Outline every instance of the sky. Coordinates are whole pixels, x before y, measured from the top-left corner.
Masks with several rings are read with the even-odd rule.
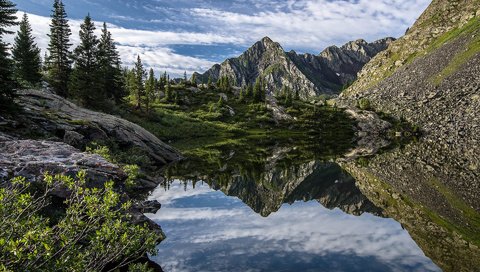
[[[340,46],[349,41],[361,38],[372,41],[388,36],[399,37],[410,27],[431,1],[424,0],[188,0],[63,0],[72,28],[72,42],[78,44],[78,32],[81,21],[89,12],[99,28],[102,22],[107,22],[119,49],[124,65],[131,66],[139,53],[147,67],[153,67],[156,72],[165,71],[175,76],[182,75],[185,70],[189,74],[195,71],[203,72],[216,63],[220,63],[227,58],[238,56],[255,42],[266,36],[281,44],[286,51],[294,50],[301,53],[306,52],[317,54],[327,47],[333,45]],[[44,50],[48,42],[49,23],[53,0],[12,0],[17,6],[20,15],[24,12],[28,13],[39,46]],[[6,41],[13,41],[13,36],[9,36]]]

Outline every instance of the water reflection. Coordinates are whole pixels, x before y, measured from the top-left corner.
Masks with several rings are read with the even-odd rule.
[[[160,263],[166,271],[350,271],[438,271],[437,267],[425,256],[401,225],[394,220],[375,216],[368,213],[357,216],[348,214],[339,209],[329,210],[314,200],[306,201],[295,201],[286,197],[292,204],[282,204],[277,211],[264,218],[254,212],[239,199],[215,190],[205,183],[197,183],[193,189],[193,182],[188,182],[186,188],[181,181],[173,181],[168,191],[163,187],[158,187],[150,197],[164,204],[161,210],[150,217],[161,224],[168,237],[159,247],[160,253],[154,260]],[[307,192],[297,187],[297,191]]]
[[[397,221],[384,217],[384,210],[367,198],[358,188],[355,180],[334,161],[350,149],[350,145],[332,145],[328,143],[286,139],[280,141],[261,138],[220,141],[190,148],[185,153],[189,159],[169,167],[166,171],[166,182],[155,190],[150,197],[162,203],[162,208],[157,214],[149,216],[161,225],[168,238],[159,245],[160,254],[154,259],[167,271],[398,271],[439,271],[438,267],[427,257]]]

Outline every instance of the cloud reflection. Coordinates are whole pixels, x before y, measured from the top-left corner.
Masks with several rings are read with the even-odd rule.
[[[164,205],[158,213],[148,216],[159,223],[167,234],[167,239],[159,247],[160,253],[156,260],[168,271],[291,271],[299,268],[303,271],[318,271],[319,268],[338,271],[440,271],[437,267],[429,260],[401,226],[392,219],[379,218],[369,214],[354,216],[346,214],[339,209],[329,210],[314,202],[297,202],[292,205],[284,204],[280,210],[266,218],[256,214],[239,200],[210,189],[207,184],[199,185],[194,190],[190,185],[186,191],[181,183],[173,183],[169,191],[159,187],[150,198],[159,200]],[[217,205],[226,202],[225,206]]]

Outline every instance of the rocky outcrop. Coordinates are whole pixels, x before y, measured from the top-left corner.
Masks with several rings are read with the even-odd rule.
[[[14,177],[20,176],[25,177],[26,181],[38,184],[43,184],[43,175],[47,172],[53,174],[63,174],[69,176],[74,176],[81,170],[86,172],[87,183],[86,186],[102,188],[106,182],[111,180],[115,182],[116,188],[121,191],[125,189],[124,183],[127,177],[126,173],[118,166],[107,161],[99,155],[82,152],[75,148],[64,143],[41,140],[19,140],[9,136],[4,136],[0,132],[0,182],[9,180]],[[141,224],[145,223],[161,237],[165,237],[160,227],[143,214],[145,212],[156,212],[160,207],[159,203],[149,202],[138,202],[129,211],[132,216],[132,223],[137,224]],[[52,195],[61,199],[67,198],[69,193],[66,187],[58,187],[52,193]],[[129,198],[125,195],[122,197],[126,200]]]
[[[394,39],[388,38],[371,43],[361,40],[350,42],[339,48],[335,46],[328,48],[319,55],[305,54],[298,54],[293,51],[286,53],[280,45],[269,38],[265,37],[250,48],[237,58],[228,59],[221,64],[217,64],[203,74],[196,74],[197,82],[206,82],[210,78],[215,81],[222,76],[227,76],[233,80],[237,86],[254,83],[257,77],[262,76],[267,84],[267,91],[272,94],[279,94],[284,86],[288,87],[294,92],[298,92],[301,97],[305,98],[322,94],[337,94],[343,86],[353,81],[356,77],[356,73],[374,56],[386,48]]]
[[[0,130],[20,138],[40,138],[61,141],[78,148],[83,148],[86,143],[93,141],[99,141],[112,142],[124,149],[133,148],[139,149],[151,158],[151,161],[158,165],[163,165],[181,158],[180,154],[174,149],[164,143],[148,131],[137,125],[118,117],[82,108],[69,101],[51,93],[45,90],[26,90],[18,92],[17,102],[23,109],[13,116],[2,116],[0,122]]]
[[[41,182],[41,178],[44,172],[55,173],[61,173],[69,175],[74,175],[81,170],[86,170],[88,179],[100,184],[110,180],[124,180],[126,177],[125,173],[117,166],[107,161],[102,157],[98,155],[81,152],[73,147],[61,142],[30,140],[18,140],[11,139],[7,140],[0,140],[0,177],[8,179],[17,176],[24,176],[28,181],[35,182]]]

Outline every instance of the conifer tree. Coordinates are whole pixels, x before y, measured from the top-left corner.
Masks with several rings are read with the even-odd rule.
[[[79,98],[84,105],[94,107],[104,100],[105,96],[100,82],[98,54],[99,54],[98,47],[99,42],[94,33],[95,29],[94,23],[92,21],[90,15],[87,15],[80,27],[79,35],[80,37],[80,43],[74,52],[74,58],[75,62],[70,85],[74,95]]]
[[[193,73],[191,79],[191,85],[196,87],[197,86],[197,82],[196,73]]]
[[[245,94],[245,97],[249,98],[253,98],[253,88],[252,84],[249,83],[247,86]]]
[[[213,80],[211,75],[209,75],[207,85],[207,89],[211,89],[212,88]]]
[[[245,100],[245,96],[246,88],[247,87],[243,86],[239,93],[238,101],[241,102],[243,102]]]
[[[120,57],[111,34],[108,30],[106,23],[103,23],[102,34],[100,38],[99,45],[99,62],[101,75],[101,79],[103,87],[103,92],[108,99],[113,98],[117,103],[121,102],[124,95],[125,95],[124,84],[122,80],[122,76],[121,65]]]
[[[54,0],[52,19],[50,26],[50,35],[49,33],[50,41],[48,46],[49,56],[47,60],[46,60],[48,68],[48,81],[55,92],[65,97],[68,95],[68,82],[71,71],[71,54],[70,49],[71,45],[70,40],[71,31],[68,22],[64,4],[61,0]]]
[[[255,102],[261,102],[262,100],[263,85],[263,81],[260,76],[258,77],[257,77],[253,90],[253,98]]]
[[[137,109],[141,109],[141,103],[142,97],[145,93],[144,80],[146,73],[143,67],[143,65],[140,57],[138,54],[137,59],[137,63],[136,61],[134,71],[135,75],[134,88],[133,90]]]
[[[9,0],[0,0],[0,39],[5,34],[13,34],[13,32],[8,28],[17,25],[16,19],[17,20],[16,14],[17,10],[14,3]]]
[[[32,30],[26,13],[25,13],[20,24],[20,28],[15,39],[15,41],[12,52],[14,63],[14,74],[17,81],[30,86],[38,85],[41,80],[41,65],[40,50],[36,44],[32,35]]]
[[[3,34],[11,34],[13,33],[6,28],[16,25],[16,13],[15,4],[8,0],[0,0],[0,104],[6,104],[11,102],[14,96],[15,89],[16,85],[11,68],[12,64],[8,50],[8,44],[3,42]]]
[[[155,88],[155,79],[154,72],[152,68],[150,68],[148,78],[145,84],[145,95],[144,100],[146,108],[147,114],[150,110],[150,105],[152,100],[153,100]]]
[[[172,100],[172,92],[170,82],[167,82],[167,84],[165,88],[165,100],[168,102]]]
[[[187,78],[187,74],[185,70],[184,75],[184,83],[186,84],[188,80]]]

